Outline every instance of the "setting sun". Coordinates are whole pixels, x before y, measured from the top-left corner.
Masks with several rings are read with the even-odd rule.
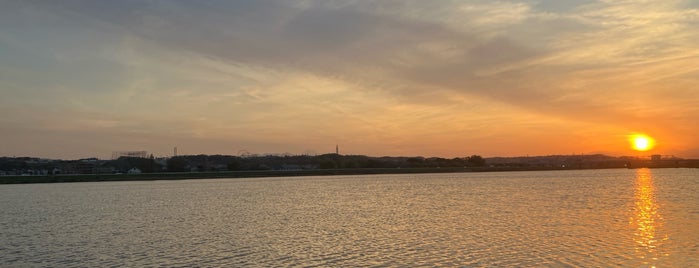
[[[629,137],[629,140],[633,149],[639,151],[646,151],[650,150],[654,147],[655,143],[654,139],[646,135],[642,134],[634,134]]]

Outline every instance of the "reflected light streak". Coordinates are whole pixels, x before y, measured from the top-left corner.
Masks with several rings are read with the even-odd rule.
[[[643,169],[638,169],[636,175],[635,200],[634,217],[631,223],[635,229],[634,239],[637,256],[646,264],[651,264],[658,260],[659,257],[667,254],[662,254],[659,248],[668,237],[658,238],[657,229],[662,226],[663,220],[659,212],[659,207],[655,199],[654,193],[655,193],[652,174],[650,169],[645,168]]]

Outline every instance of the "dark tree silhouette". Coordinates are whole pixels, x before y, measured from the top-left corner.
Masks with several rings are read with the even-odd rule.
[[[469,157],[468,157],[467,161],[470,165],[479,167],[481,166],[485,166],[486,161],[485,160],[484,158],[479,155],[473,155]]]

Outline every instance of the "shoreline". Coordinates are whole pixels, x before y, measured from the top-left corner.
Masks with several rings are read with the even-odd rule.
[[[23,184],[46,183],[89,182],[116,181],[139,181],[172,180],[243,178],[282,177],[351,175],[394,174],[417,174],[440,173],[462,173],[485,172],[530,171],[580,170],[588,170],[590,169],[570,168],[558,168],[554,167],[548,168],[514,167],[465,167],[463,168],[384,168],[366,169],[362,168],[346,169],[324,169],[302,170],[278,170],[244,171],[198,172],[179,172],[157,173],[125,174],[77,174],[55,175],[25,176],[0,176],[0,184]],[[652,168],[677,168],[675,167],[649,167]],[[589,168],[592,169],[615,169],[613,168]]]

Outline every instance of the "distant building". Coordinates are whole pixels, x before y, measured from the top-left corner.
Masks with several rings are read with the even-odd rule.
[[[662,156],[658,154],[653,154],[655,155],[651,155],[651,160],[654,161],[658,161],[662,159]]]
[[[112,152],[112,159],[115,160],[121,157],[127,157],[142,158],[146,158],[147,156],[147,152],[145,151],[114,151],[116,152]]]
[[[59,169],[62,170],[62,174],[92,174],[94,171],[95,163],[81,161],[79,160],[74,160],[72,161],[65,161],[59,165]]]

